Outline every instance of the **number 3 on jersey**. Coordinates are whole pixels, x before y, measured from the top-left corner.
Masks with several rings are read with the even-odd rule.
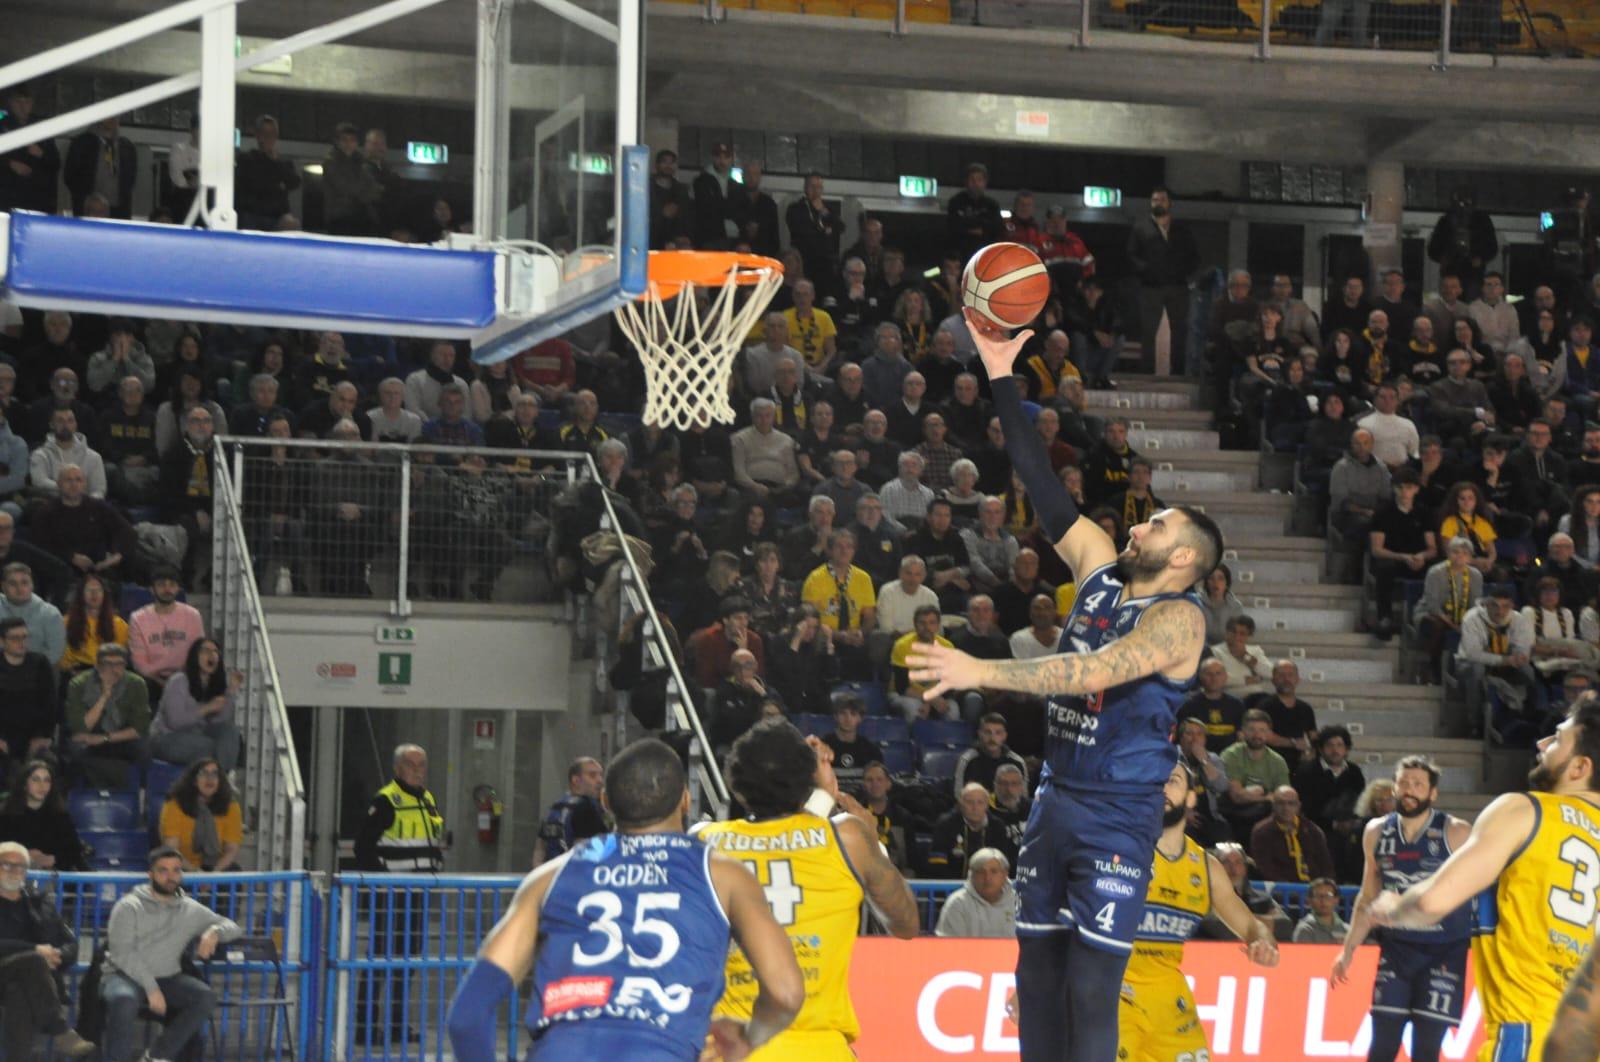
[[[1597,910],[1597,892],[1600,888],[1600,856],[1590,844],[1575,836],[1566,839],[1560,846],[1559,858],[1573,868],[1572,887],[1551,886],[1549,901],[1552,912],[1563,921],[1585,928],[1593,926]]]
[[[765,896],[775,920],[783,927],[795,925],[798,909],[804,898],[804,890],[795,883],[790,859],[765,861],[769,880],[762,882],[761,865],[755,861],[743,861],[745,866],[762,885]]]

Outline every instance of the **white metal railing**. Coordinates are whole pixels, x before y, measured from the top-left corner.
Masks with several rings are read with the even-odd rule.
[[[241,671],[246,679],[236,707],[237,722],[245,738],[242,803],[257,838],[257,864],[273,871],[304,869],[306,801],[303,779],[293,743],[280,678],[270,645],[245,532],[243,515],[221,443],[214,445],[215,474],[212,546],[212,630],[221,637],[227,667]]]
[[[227,530],[243,560],[229,559],[235,570],[223,581],[220,546],[213,552],[218,557],[214,585],[227,587],[231,599],[249,598],[248,616],[260,618],[260,601],[246,531],[252,520],[259,520],[264,514],[252,513],[238,500],[250,497],[250,465],[245,455],[263,456],[276,447],[306,461],[333,450],[352,450],[371,457],[374,467],[392,469],[395,542],[373,543],[372,566],[394,580],[394,595],[387,605],[396,618],[412,614],[412,565],[429,561],[411,546],[411,531],[421,504],[412,493],[414,468],[432,469],[435,476],[449,474],[428,459],[480,454],[495,464],[505,461],[509,453],[494,448],[221,436],[216,440],[219,482],[217,540],[223,538],[222,513],[225,492],[231,525]],[[618,532],[624,569],[621,580],[622,603],[617,630],[604,631],[597,673],[604,674],[627,620],[643,612],[646,618],[640,630],[650,668],[668,671],[668,708],[663,729],[689,733],[691,797],[695,813],[726,814],[730,793],[710,751],[711,747],[667,631],[651,600],[647,584],[609,496],[605,492],[603,525]],[[556,466],[557,471],[547,475],[551,489],[544,502],[552,501],[556,489],[599,477],[591,454],[565,451],[517,451],[515,455]],[[627,739],[626,711],[617,711],[615,731],[619,744]]]
[[[1280,35],[1277,43],[1317,47],[1316,57],[1335,61],[1357,49],[1410,54],[1438,71],[1445,71],[1462,50],[1463,16],[1451,3],[1416,6],[1417,16],[1398,22],[1400,41],[1385,39],[1375,21],[1365,39],[1340,47],[1324,47],[1303,22],[1291,28],[1283,18],[1283,0],[1253,0],[1247,5],[1220,0],[1212,15],[1241,14],[1248,8],[1255,25],[1241,24],[1234,42],[1238,54],[1264,61],[1273,59],[1274,34]],[[1013,30],[1022,11],[1052,30],[1064,32],[1076,47],[1091,47],[1096,36],[1123,39],[1114,47],[1136,46],[1145,27],[1138,19],[1111,8],[1108,0],[1032,0],[987,4],[985,0],[969,0],[970,17],[950,24]],[[1561,22],[1541,12],[1530,13],[1519,4],[1508,4],[1493,10],[1493,37],[1482,37],[1484,27],[1464,27],[1468,35],[1480,35],[1470,46],[1497,59],[1506,55],[1525,55],[1548,59],[1580,59],[1592,57],[1561,41],[1545,41],[1543,34],[1561,37]],[[809,19],[817,16],[790,12],[747,10],[748,5],[731,6],[723,0],[699,0],[700,18],[715,23],[730,19]],[[916,0],[897,0],[887,25],[892,36],[940,31],[937,23],[908,17],[908,7]],[[882,33],[887,20],[878,16],[832,19],[832,28],[849,27],[872,33]],[[1152,5],[1155,12],[1166,12],[1159,25],[1181,28],[1179,12]],[[1500,23],[1516,24],[1519,39],[1508,44],[1500,39]],[[1312,54],[1299,49],[1277,57],[1303,60]],[[1206,12],[1201,11],[1190,28],[1205,27]],[[677,13],[677,4],[661,4],[656,10]],[[1021,23],[1034,31],[1042,27],[1026,19]],[[1208,47],[1229,41],[1207,40]],[[1003,14],[991,17],[986,6]],[[1540,20],[1550,21],[1541,34]],[[1294,40],[1284,41],[1283,34],[1294,34]],[[1409,13],[1413,8],[1403,6],[1398,10]],[[1301,13],[1316,8],[1297,7]]]
[[[692,816],[707,814],[718,820],[728,817],[730,795],[691,697],[690,690],[650,595],[647,586],[608,494],[602,491],[606,512],[606,524],[618,534],[626,569],[621,580],[621,590],[627,609],[619,609],[619,618],[624,626],[635,614],[644,613],[641,635],[648,638],[644,648],[654,668],[668,670],[667,701],[664,723],[666,731],[690,731],[689,749]],[[617,735],[619,748],[626,739],[627,711],[618,711],[617,716]]]
[[[233,184],[236,75],[312,46],[329,43],[438,4],[446,0],[396,0],[262,46],[246,54],[235,55],[238,0],[187,0],[179,4],[0,67],[0,89],[48,74],[196,20],[201,23],[199,68],[0,134],[0,155],[193,91],[199,90],[200,187],[189,221],[201,216],[212,230],[233,230],[236,225]]]

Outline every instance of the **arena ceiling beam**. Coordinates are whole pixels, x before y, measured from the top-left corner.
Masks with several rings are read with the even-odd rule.
[[[1379,159],[1412,165],[1451,168],[1565,169],[1600,168],[1600,141],[1593,126],[1564,122],[1472,121],[1450,117],[1418,122],[1361,115],[1092,100],[1063,100],[1039,96],[874,87],[865,106],[858,86],[830,84],[829,77],[781,78],[731,85],[724,77],[682,72],[663,84],[648,103],[648,113],[702,126],[973,140],[1171,155],[1201,155],[1248,160],[1276,160],[1346,165]],[[1017,112],[1047,115],[1047,139],[1018,132]]]
[[[471,107],[477,87],[473,54],[342,43],[326,44],[293,55],[292,74],[250,72],[237,75],[240,86],[421,101]],[[74,69],[106,74],[159,77],[185,73],[191,68],[198,33],[177,29],[119,49]],[[0,37],[0,62],[21,58],[45,46],[76,39],[103,28],[106,24],[92,18],[66,17],[24,11],[7,18],[7,33]],[[575,67],[568,67],[564,86],[549,68],[530,65],[513,65],[507,89],[515,106],[551,112],[572,96]],[[614,90],[615,69],[596,66],[592,70],[593,83],[582,90],[601,94]],[[247,48],[277,38],[271,35],[243,38]]]
[[[917,27],[903,39],[836,28],[824,20],[797,35],[791,25],[741,11],[715,27],[701,21],[692,7],[652,8],[647,114],[700,125],[1042,143],[1017,131],[1016,110],[1048,112],[1048,144],[1140,152],[1339,163],[1381,158],[1417,166],[1600,169],[1600,94],[1592,92],[1590,63],[1507,59],[1496,70],[1463,56],[1447,73],[1431,71],[1420,54],[1354,53],[1332,63],[1309,49],[1275,48],[1270,63],[1242,59],[1237,48],[1149,35],[1128,44],[1126,35],[1100,35],[1091,48],[1075,49],[1036,32],[994,31],[993,47],[973,48],[971,34],[954,27]],[[375,44],[371,35],[298,54],[290,74],[242,73],[241,85],[471,106],[475,84],[473,61],[448,13],[426,12],[409,32],[437,32],[428,50]],[[0,63],[162,6],[162,0],[118,0],[114,20],[106,0],[93,0],[88,16],[52,14],[39,0],[21,0],[0,40]],[[174,30],[84,65],[95,72],[160,78],[177,73],[197,34]],[[543,67],[513,66],[510,91],[519,107],[551,111],[565,95]],[[270,35],[296,30],[296,4],[245,5],[259,23],[244,28]],[[368,0],[337,0],[325,9],[335,14]],[[596,90],[609,85],[610,71],[596,68]],[[713,75],[704,59],[713,48],[719,60]],[[1158,71],[1160,76],[1128,77],[1128,69]],[[980,83],[993,91],[976,94],[964,87]]]

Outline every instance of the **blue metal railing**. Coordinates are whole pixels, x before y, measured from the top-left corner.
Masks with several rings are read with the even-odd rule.
[[[931,934],[935,929],[940,911],[946,899],[964,883],[957,881],[912,881],[911,886],[918,905],[923,932]],[[1309,900],[1309,885],[1301,883],[1252,882],[1253,886],[1271,896],[1292,920],[1297,921],[1310,911]],[[1339,916],[1348,923],[1359,890],[1357,886],[1340,886]]]
[[[215,1057],[233,1059],[425,1059],[445,1056],[445,1016],[457,983],[472,963],[483,940],[505,912],[522,879],[509,875],[428,875],[348,874],[333,876],[325,904],[312,874],[301,872],[192,875],[184,886],[196,899],[238,923],[249,938],[271,942],[276,958],[225,947],[202,970],[219,997],[206,1044]],[[80,941],[79,960],[67,973],[69,1011],[76,1016],[79,988],[117,900],[148,878],[137,873],[39,874],[30,879],[53,900]],[[956,881],[912,881],[924,933],[932,932],[945,899],[962,885]],[[519,993],[501,1014],[500,1055],[519,1055],[524,1001]],[[1305,885],[1257,883],[1296,920],[1307,910]],[[1341,889],[1341,914],[1348,919],[1356,889]],[[262,1000],[283,1000],[282,1005],[261,1005]]]
[[[309,1058],[316,1007],[301,1005],[316,1000],[315,967],[311,950],[313,913],[317,905],[309,874],[302,872],[195,874],[186,879],[185,890],[205,905],[239,924],[247,937],[271,941],[278,961],[225,945],[201,970],[218,997],[208,1036],[208,1051],[220,1058]],[[136,885],[147,883],[147,875],[132,873],[38,873],[29,876],[33,884],[53,900],[66,923],[79,939],[79,962],[67,972],[68,1010],[75,1021],[80,981],[88,970],[97,946],[104,944],[108,920],[115,903]],[[264,1000],[284,1000],[283,1005],[262,1005]]]
[[[480,945],[507,908],[521,878],[503,875],[412,875],[351,873],[335,876],[329,897],[322,1004],[328,1057],[343,1059],[385,1059],[438,1058],[444,1056],[446,1013],[457,982],[473,962]],[[523,1002],[519,991],[506,1011],[498,1057],[516,1056]]]

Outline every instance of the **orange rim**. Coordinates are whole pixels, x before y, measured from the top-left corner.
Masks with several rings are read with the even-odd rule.
[[[649,288],[637,298],[641,300],[674,298],[686,286],[723,286],[731,282],[737,285],[754,285],[770,275],[783,275],[783,266],[779,261],[764,256],[734,252],[698,251],[651,251],[648,264]]]

